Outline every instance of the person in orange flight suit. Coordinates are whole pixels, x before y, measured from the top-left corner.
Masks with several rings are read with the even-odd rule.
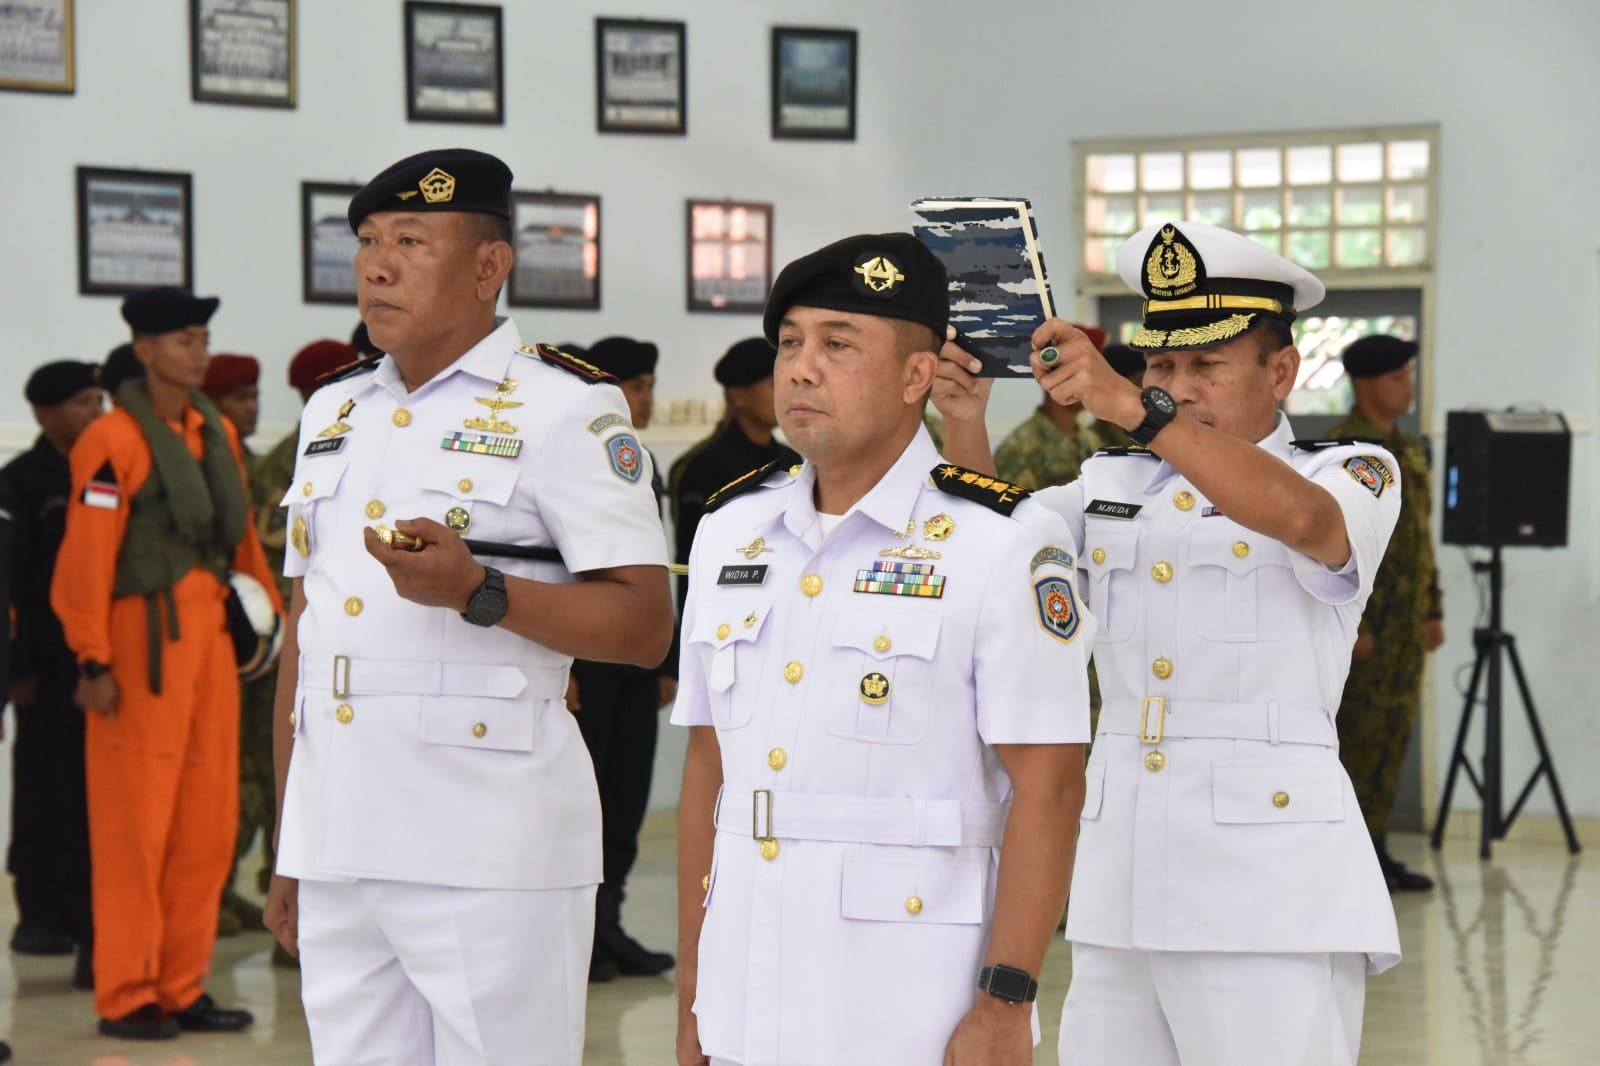
[[[70,452],[73,491],[50,598],[81,671],[75,699],[87,712],[86,748],[95,943],[95,1005],[102,1034],[130,1039],[166,1039],[184,1031],[237,1031],[253,1023],[248,1011],[222,1009],[203,990],[214,944],[220,896],[233,859],[238,785],[239,683],[228,619],[228,571],[239,570],[258,581],[281,614],[282,604],[248,511],[238,433],[199,392],[209,359],[207,324],[220,301],[162,287],[131,294],[122,307],[144,375],[121,384],[117,409],[93,423]]]

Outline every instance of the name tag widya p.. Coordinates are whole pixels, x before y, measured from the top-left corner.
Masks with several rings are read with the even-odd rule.
[[[734,564],[721,567],[717,581],[718,586],[761,586],[764,582],[769,568],[768,564],[740,565]]]

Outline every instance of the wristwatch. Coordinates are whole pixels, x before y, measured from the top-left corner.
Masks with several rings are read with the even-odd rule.
[[[461,617],[470,624],[485,627],[496,626],[506,615],[509,605],[504,575],[497,569],[486,566],[484,580],[469,599],[465,611],[461,612]]]
[[[1158,387],[1151,386],[1144,389],[1141,395],[1146,417],[1137,427],[1128,432],[1128,437],[1138,446],[1147,447],[1156,435],[1175,418],[1178,411],[1175,401],[1166,391]]]
[[[109,668],[106,664],[92,660],[80,664],[80,674],[83,679],[92,681],[104,676],[109,672]]]
[[[1013,1004],[1018,1004],[1034,1001],[1037,995],[1038,984],[1027,971],[1002,965],[991,967],[986,967],[980,972],[978,988],[992,996]]]

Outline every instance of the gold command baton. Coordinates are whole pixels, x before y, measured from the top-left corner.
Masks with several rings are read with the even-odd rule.
[[[529,546],[463,538],[463,543],[474,556],[482,556],[562,563],[563,559],[557,548],[548,546]],[[374,528],[381,542],[398,550],[421,551],[424,546],[423,541],[381,524]],[[687,574],[687,567],[681,564],[669,564],[669,570],[672,574],[682,576]]]

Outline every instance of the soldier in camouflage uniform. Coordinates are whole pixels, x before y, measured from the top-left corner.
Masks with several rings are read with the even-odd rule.
[[[1432,888],[1432,879],[1410,870],[1387,854],[1385,832],[1418,709],[1425,654],[1443,643],[1442,602],[1429,530],[1431,506],[1428,456],[1424,444],[1398,428],[1397,419],[1410,410],[1415,390],[1414,367],[1417,343],[1381,335],[1362,338],[1348,347],[1342,358],[1355,390],[1354,410],[1329,433],[1334,437],[1360,437],[1381,441],[1398,460],[1403,491],[1399,518],[1363,615],[1337,720],[1341,759],[1350,777],[1391,890],[1424,891]]]

